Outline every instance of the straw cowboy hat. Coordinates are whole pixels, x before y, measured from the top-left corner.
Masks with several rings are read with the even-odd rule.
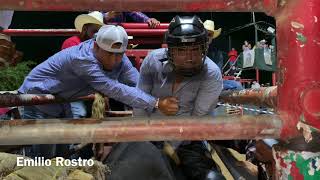
[[[208,20],[207,20],[203,23],[205,28],[209,31],[214,32],[212,37],[213,39],[218,37],[221,33],[221,28],[220,28],[216,30],[215,29],[214,21]]]
[[[87,14],[82,14],[77,16],[74,22],[74,23],[76,30],[80,31],[81,33],[83,25],[91,23],[92,24],[104,25],[103,20],[103,14],[101,12],[97,11],[94,11]]]

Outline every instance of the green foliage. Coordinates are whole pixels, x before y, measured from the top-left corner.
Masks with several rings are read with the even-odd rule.
[[[15,90],[19,88],[23,82],[25,77],[30,71],[33,66],[37,64],[36,63],[32,61],[23,61],[25,62],[18,63],[16,66],[12,67],[0,67],[0,91],[11,91]]]

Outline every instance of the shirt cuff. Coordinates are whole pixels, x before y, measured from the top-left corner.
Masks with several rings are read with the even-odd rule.
[[[152,97],[150,101],[149,102],[149,106],[147,110],[149,113],[153,112],[156,106],[157,100],[157,98]]]

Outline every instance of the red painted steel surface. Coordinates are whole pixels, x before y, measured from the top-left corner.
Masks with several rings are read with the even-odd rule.
[[[150,44],[155,45],[159,45],[159,49],[161,46],[160,46],[164,41],[163,37],[159,36],[160,37],[152,37],[148,38],[142,37],[132,37],[134,38],[129,40],[129,44],[141,44],[145,45]]]
[[[77,30],[73,29],[6,29],[2,31],[0,32],[11,36],[69,36],[78,35],[79,33]]]
[[[243,79],[239,77],[237,78],[234,76],[223,76],[223,79],[226,80],[232,80],[239,81],[241,83],[251,83],[256,80],[254,79]]]
[[[307,124],[319,129],[320,129],[320,99],[319,95],[320,87],[320,76],[319,72],[320,64],[319,58],[320,46],[320,18],[320,0],[296,0],[294,1],[285,1],[281,10],[276,14],[278,51],[278,65],[279,71],[277,79],[278,79],[278,110],[284,123],[282,134],[282,138],[289,138],[299,135],[296,126],[299,121],[303,121]]]
[[[2,31],[2,33],[12,36],[68,36],[77,35],[80,33],[74,29],[7,29]],[[151,29],[147,28],[149,29],[126,29],[127,34],[130,36],[148,36],[146,37],[155,36],[163,36],[167,29]]]
[[[85,11],[90,10],[117,11],[121,12],[122,11],[163,12],[199,12],[220,11],[235,12],[240,11],[245,12],[252,11],[267,12],[271,12],[276,9],[278,0],[164,0],[102,0],[0,0],[1,7],[5,9],[11,9],[23,11]]]
[[[120,23],[120,25],[126,29],[150,29],[147,23]],[[157,29],[167,29],[169,25],[169,23],[161,23],[160,25],[155,28]]]
[[[126,51],[126,55],[129,57],[134,57],[135,59],[135,66],[139,71],[141,66],[141,65],[143,61],[143,60],[151,50],[145,49],[131,49]]]

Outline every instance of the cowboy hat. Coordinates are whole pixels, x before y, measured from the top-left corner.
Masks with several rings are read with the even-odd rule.
[[[208,32],[209,31],[214,32],[212,37],[213,39],[218,37],[221,33],[221,28],[220,28],[216,30],[213,28],[215,28],[214,21],[208,20],[207,20],[203,23],[205,28],[205,30],[206,28]]]
[[[259,42],[261,43],[265,43],[268,42],[264,39],[263,39]]]
[[[87,14],[82,14],[77,16],[74,22],[74,23],[76,30],[80,31],[81,33],[83,25],[88,24],[93,24],[104,25],[103,20],[103,14],[101,12],[97,11],[94,11]]]

